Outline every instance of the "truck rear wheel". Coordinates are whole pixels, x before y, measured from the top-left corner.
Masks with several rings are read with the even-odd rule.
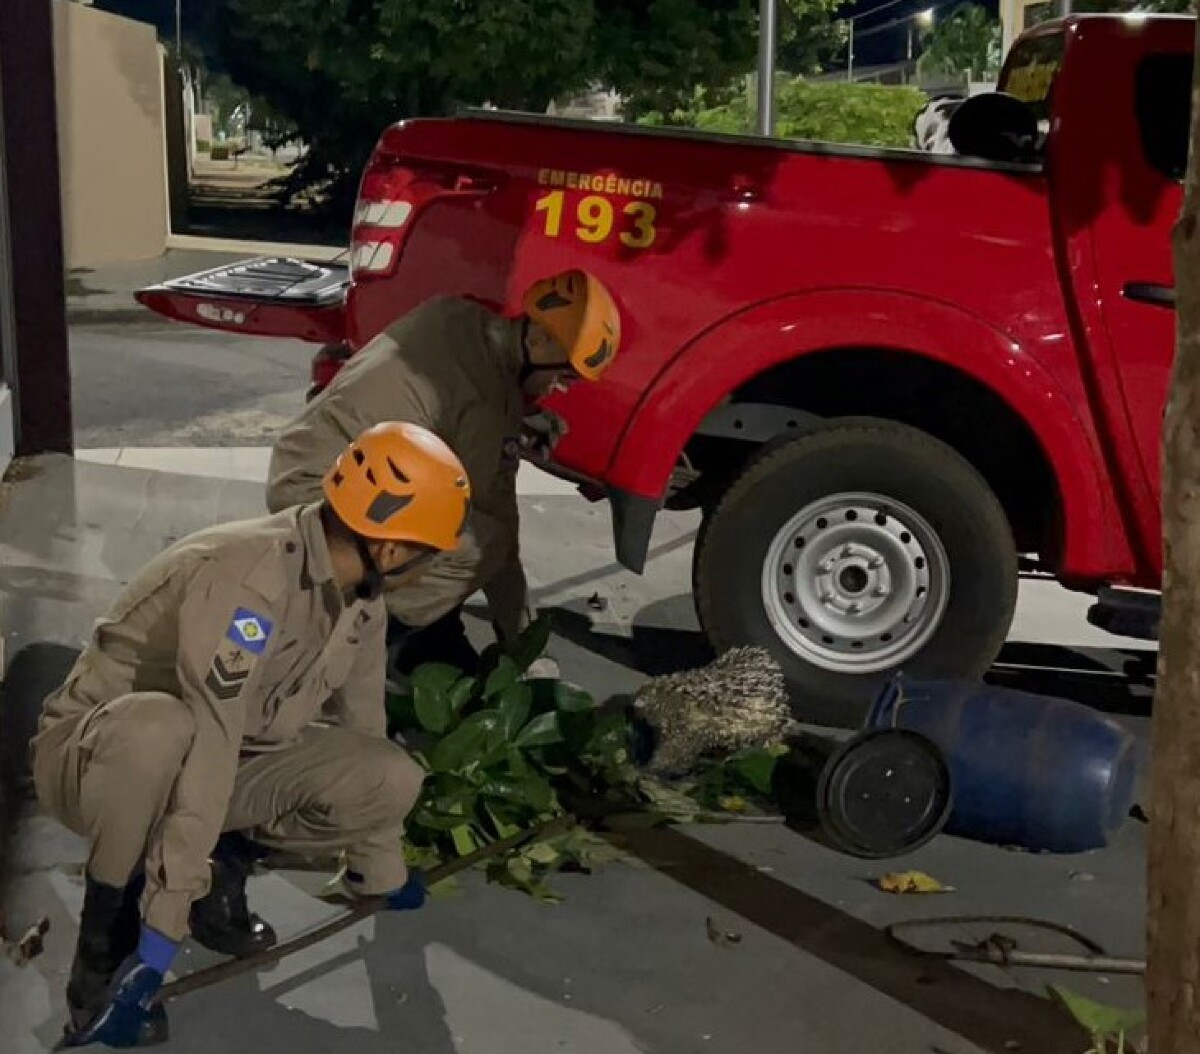
[[[1015,609],[1018,580],[1015,546],[1005,513],[982,476],[954,450],[923,432],[889,421],[857,418],[829,425],[765,451],[751,462],[704,521],[694,555],[694,591],[700,621],[716,650],[753,643],[767,647],[784,666],[800,718],[849,727],[858,723],[881,685],[897,670],[924,677],[979,676],[989,667],[1004,641]]]

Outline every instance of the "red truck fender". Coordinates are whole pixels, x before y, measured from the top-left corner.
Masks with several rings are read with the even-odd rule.
[[[1126,537],[1110,526],[1122,522],[1109,490],[1093,422],[1080,420],[1072,402],[1048,372],[1010,336],[951,304],[903,292],[873,289],[842,288],[796,293],[758,304],[730,316],[686,344],[646,390],[620,440],[606,477],[617,505],[636,506],[639,496],[662,498],[681,451],[709,412],[738,388],[770,368],[804,355],[844,348],[869,348],[905,352],[941,361],[989,389],[1026,422],[1043,449],[1057,481],[1065,519],[1063,577],[1090,576],[1100,567],[1119,573],[1132,570],[1133,560]],[[634,557],[649,541],[646,517],[628,508],[620,521],[647,531],[645,541],[622,536],[618,521],[618,550]]]

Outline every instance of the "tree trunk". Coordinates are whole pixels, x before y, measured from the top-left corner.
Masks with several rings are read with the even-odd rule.
[[[1163,434],[1164,605],[1160,633],[1159,675],[1152,725],[1153,749],[1150,840],[1147,997],[1151,1054],[1200,1054],[1200,170],[1196,154],[1200,140],[1200,107],[1192,108],[1192,155],[1186,182],[1184,209],[1175,230],[1175,280],[1177,291],[1177,345]]]

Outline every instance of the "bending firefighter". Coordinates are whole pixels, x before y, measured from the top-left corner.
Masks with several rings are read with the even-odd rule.
[[[248,912],[244,885],[255,861],[273,847],[311,856],[345,850],[347,891],[352,895],[388,893],[395,908],[419,907],[425,896],[420,876],[407,873],[400,838],[423,781],[422,769],[385,736],[384,683],[386,613],[380,596],[385,580],[402,589],[436,553],[454,550],[468,514],[470,489],[463,467],[447,446],[429,431],[410,424],[383,423],[358,436],[325,474],[321,499],[275,515],[203,530],[177,543],[150,562],[115,600],[64,684],[45,703],[32,753],[38,799],[58,820],[90,840],[79,941],[66,993],[71,1016],[66,1044],[144,1045],[167,1038],[167,1015],[153,1001],[185,935],[219,952],[242,957],[276,941],[270,926]]]
[[[351,358],[328,386],[284,432],[273,449],[267,493],[267,506],[274,511],[313,499],[325,464],[350,437],[382,420],[402,420],[425,426],[445,440],[463,462],[473,489],[472,511],[462,546],[433,560],[413,588],[387,592],[386,601],[401,648],[395,667],[404,674],[422,661],[444,661],[470,671],[479,660],[465,636],[460,609],[471,593],[483,589],[498,639],[505,644],[522,631],[533,616],[519,550],[516,476],[520,458],[523,420],[551,392],[563,390],[580,379],[598,380],[613,362],[620,344],[620,318],[612,296],[594,276],[573,270],[536,283],[524,295],[522,315],[509,319],[468,298],[435,298],[402,317]]]

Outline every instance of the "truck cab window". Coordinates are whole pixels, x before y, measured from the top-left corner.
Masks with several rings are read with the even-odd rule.
[[[1135,105],[1144,153],[1150,164],[1169,179],[1182,181],[1185,175],[1188,157],[1193,63],[1193,55],[1186,53],[1150,55],[1141,61],[1136,74]]]

